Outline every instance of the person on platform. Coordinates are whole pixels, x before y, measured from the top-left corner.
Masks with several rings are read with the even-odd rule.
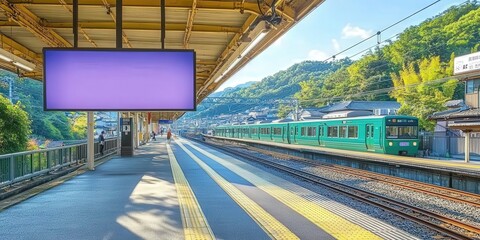
[[[105,135],[105,131],[102,131],[100,135],[99,136],[99,140],[100,152],[103,157],[104,154],[105,140],[104,133]]]
[[[156,141],[156,134],[153,130],[151,134],[152,134],[152,140],[155,141]]]
[[[167,143],[169,144],[171,140],[172,135],[171,130],[172,129],[168,129],[167,134]]]

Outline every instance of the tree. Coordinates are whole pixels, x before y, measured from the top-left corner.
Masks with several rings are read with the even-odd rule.
[[[85,139],[87,136],[87,118],[86,114],[82,114],[78,116],[73,120],[72,133],[73,131],[73,137],[76,139]]]
[[[293,112],[293,107],[292,107],[288,105],[280,105],[278,111],[277,116],[280,118],[285,118],[292,110]]]
[[[391,95],[396,98],[401,105],[399,113],[418,117],[420,128],[430,131],[432,131],[436,123],[427,119],[428,117],[435,112],[441,111],[447,109],[444,105],[447,101],[452,99],[457,85],[457,81],[452,79],[446,81],[448,65],[440,63],[440,57],[437,56],[430,59],[424,59],[418,64],[413,63],[403,67],[399,74],[392,74],[392,78],[395,88]]]
[[[4,154],[25,151],[27,146],[28,141],[28,137],[31,132],[30,127],[30,121],[27,113],[23,110],[20,102],[18,102],[14,105],[11,104],[9,100],[0,95],[0,154]]]

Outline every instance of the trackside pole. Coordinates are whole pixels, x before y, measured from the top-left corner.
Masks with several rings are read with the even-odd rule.
[[[90,170],[94,170],[94,125],[95,123],[94,118],[94,114],[92,111],[88,111],[90,112],[87,112],[87,169]]]

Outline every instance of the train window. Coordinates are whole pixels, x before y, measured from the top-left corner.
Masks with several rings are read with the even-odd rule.
[[[331,126],[329,127],[328,128],[328,137],[338,137],[338,126]]]
[[[319,136],[322,137],[323,135],[323,128],[324,130],[323,126],[320,126],[319,129]]]
[[[386,138],[391,138],[410,139],[415,139],[419,136],[417,135],[418,127],[416,126],[387,126],[386,133]]]
[[[263,134],[270,134],[270,128],[261,128],[260,133]]]
[[[305,136],[305,127],[301,127],[301,134],[299,135],[304,136]]]
[[[252,128],[251,130],[251,134],[257,134],[257,129],[256,128]]]
[[[307,136],[312,137],[312,136],[316,136],[316,127],[308,127],[307,130]]]
[[[348,126],[348,138],[358,138],[358,127],[356,126]]]
[[[273,128],[273,134],[276,135],[281,135],[282,130],[280,129],[282,128]]]
[[[339,131],[339,137],[344,138],[348,137],[347,136],[347,126],[340,126]]]

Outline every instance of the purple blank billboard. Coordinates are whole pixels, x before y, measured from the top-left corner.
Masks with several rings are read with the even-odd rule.
[[[123,110],[142,111],[180,110],[184,111],[195,110],[195,52],[191,50],[160,50],[128,49],[43,48],[44,70],[44,110],[81,111],[119,111]]]

